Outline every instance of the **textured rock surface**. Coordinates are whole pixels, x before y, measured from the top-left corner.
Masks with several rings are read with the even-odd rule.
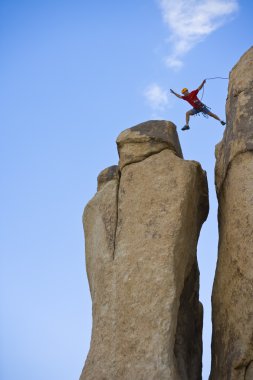
[[[240,60],[231,72],[227,104],[227,127],[222,142],[217,146],[216,182],[219,205],[219,249],[217,266],[212,297],[213,313],[212,362],[211,380],[238,380],[253,379],[253,258],[253,132],[253,48],[251,48]]]
[[[112,333],[115,329],[115,318],[113,309],[115,293],[113,285],[114,266],[113,261],[115,237],[117,218],[117,209],[118,179],[113,179],[108,182],[102,188],[86,206],[83,218],[84,218],[86,262],[87,271],[92,301],[92,312],[93,318],[92,335],[90,349],[87,360],[87,364],[82,379],[114,379],[111,366],[112,362],[109,365],[108,360],[113,361],[114,354],[113,349],[113,338]]]
[[[102,189],[103,186],[113,179],[118,180],[119,174],[119,170],[117,165],[113,165],[115,166],[112,166],[103,170],[98,176],[97,181],[97,189],[98,191]]]
[[[237,64],[230,73],[228,94],[226,106],[226,118],[227,124],[222,141],[216,146],[216,183],[217,191],[219,192],[228,170],[229,166],[234,158],[239,154],[249,151],[253,151],[253,98],[252,94],[253,90],[253,48],[251,48],[243,55]]]
[[[118,150],[120,157],[119,165],[121,170],[127,164],[141,161],[151,155],[160,152],[164,149],[170,149],[179,157],[183,158],[180,144],[176,130],[176,126],[172,122],[164,121],[159,121],[159,128],[157,128],[158,124],[157,121],[148,121],[137,125],[124,131],[118,136],[117,141]]]
[[[198,298],[199,285],[198,281],[199,275],[196,257],[196,247],[200,229],[208,214],[208,191],[205,173],[197,162],[183,160],[175,128],[171,123],[160,121],[151,121],[123,132],[118,139],[121,172],[120,176],[105,176],[108,180],[85,208],[84,217],[87,269],[93,304],[93,325],[91,347],[81,376],[81,380],[201,380],[202,332],[202,308]],[[137,144],[136,157],[132,144],[133,140]],[[161,145],[161,136],[165,136]]]

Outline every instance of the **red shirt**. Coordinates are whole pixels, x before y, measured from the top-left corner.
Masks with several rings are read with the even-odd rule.
[[[197,95],[199,91],[198,89],[191,91],[187,96],[182,96],[182,99],[186,100],[187,102],[191,104],[194,108],[199,109],[203,107],[203,103],[198,99]]]

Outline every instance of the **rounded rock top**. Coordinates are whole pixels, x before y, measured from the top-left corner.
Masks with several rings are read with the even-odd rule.
[[[138,162],[153,154],[158,153],[164,149],[172,150],[178,157],[183,158],[183,156],[179,140],[175,124],[169,121],[161,120],[153,120],[144,122],[121,132],[116,141],[117,143],[120,160],[119,165],[121,170],[126,165],[131,163]]]

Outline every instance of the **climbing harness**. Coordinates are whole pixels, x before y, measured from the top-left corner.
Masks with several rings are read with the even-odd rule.
[[[200,116],[200,114],[206,118],[207,118],[210,116],[206,113],[201,111],[201,109],[205,108],[209,110],[210,112],[211,110],[211,108],[204,104],[203,105],[198,113],[197,113],[192,116]]]

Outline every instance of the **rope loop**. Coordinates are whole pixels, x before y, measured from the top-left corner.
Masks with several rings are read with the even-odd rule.
[[[230,78],[224,77],[213,77],[211,78],[207,78],[204,80],[208,80],[221,79],[226,80]],[[203,91],[202,92],[201,99],[200,100],[202,101],[204,94],[204,85],[203,87]]]

